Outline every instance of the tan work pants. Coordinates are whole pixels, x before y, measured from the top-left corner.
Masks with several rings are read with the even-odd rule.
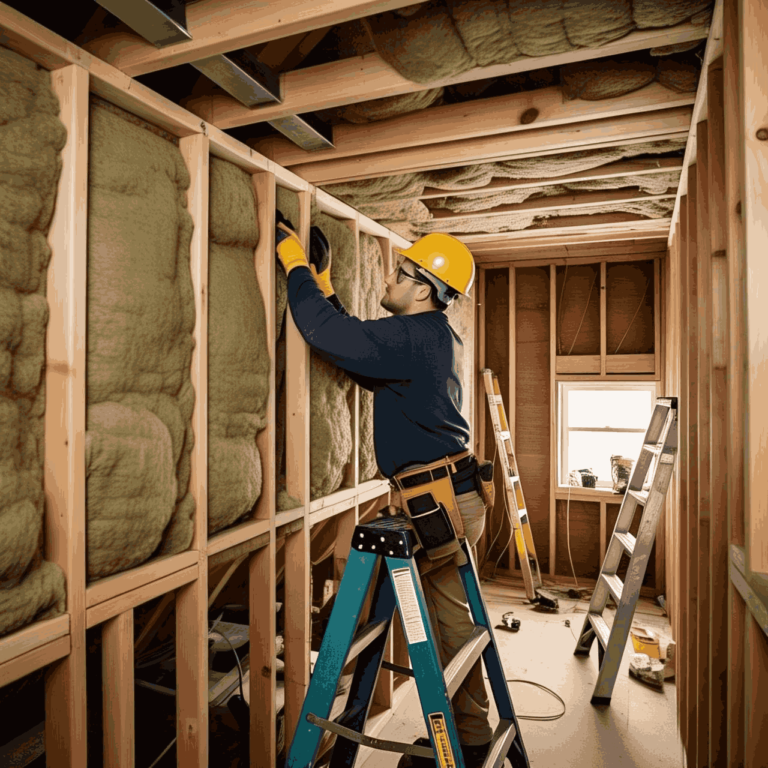
[[[456,562],[453,558],[448,562],[425,573],[421,579],[432,626],[440,650],[441,660],[444,669],[472,633],[474,626]],[[482,671],[482,662],[478,660],[452,699],[456,724],[461,744],[473,746],[485,744],[492,738],[492,730],[488,722],[489,702]],[[469,545],[474,546],[482,533],[485,521],[485,506],[479,494],[473,491],[456,497]]]

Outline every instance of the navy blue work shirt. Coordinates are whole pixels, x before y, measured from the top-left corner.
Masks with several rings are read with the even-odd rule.
[[[305,341],[325,359],[340,367],[359,385],[374,393],[374,443],[378,466],[383,475],[389,478],[413,464],[429,463],[445,456],[467,450],[469,442],[469,425],[462,415],[463,343],[451,326],[445,313],[440,311],[363,321],[348,314],[335,296],[332,304],[321,292],[308,268],[301,267],[291,270],[288,282],[288,300],[294,320]]]

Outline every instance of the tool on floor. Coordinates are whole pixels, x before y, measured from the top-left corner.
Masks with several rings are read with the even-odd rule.
[[[468,563],[458,567],[476,629],[454,658],[443,670],[414,557],[418,546],[410,520],[404,517],[380,518],[355,528],[352,547],[287,758],[287,768],[309,768],[313,765],[324,729],[338,735],[330,761],[330,768],[353,767],[360,746],[434,759],[439,768],[465,768],[450,700],[476,662],[482,655],[500,718],[483,768],[499,768],[508,757],[514,768],[529,768],[529,763],[480,588],[471,548],[462,544]],[[378,674],[381,667],[414,677],[432,747],[380,740],[363,734]],[[407,640],[412,669],[382,661],[395,608],[398,612]],[[343,667],[353,659],[357,660],[345,712],[333,721],[328,719]],[[368,623],[357,629],[369,588],[375,577]]]
[[[528,600],[541,609],[557,612],[559,604],[555,596],[542,590],[542,578],[533,540],[531,528],[522,488],[519,471],[497,377],[491,369],[486,368],[482,372],[499,455],[503,472],[505,493],[513,527],[516,546]]]
[[[519,631],[521,623],[519,619],[514,618],[512,611],[507,613],[503,614],[501,621],[501,625],[497,625],[497,628],[515,632]]]
[[[678,448],[677,398],[657,398],[639,458],[635,464],[606,553],[601,571],[575,651],[575,655],[588,655],[593,641],[598,638],[599,673],[591,701],[595,704],[609,704],[624,651],[655,536],[658,521],[673,471]],[[603,616],[609,595],[616,601],[617,608],[612,627],[608,627]],[[617,572],[624,552],[629,556],[626,581],[622,582]],[[629,532],[639,505],[643,507],[637,538]],[[647,485],[648,491],[642,490]]]

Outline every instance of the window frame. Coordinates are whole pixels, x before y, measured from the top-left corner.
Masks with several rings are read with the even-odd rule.
[[[568,392],[575,390],[632,391],[651,391],[653,404],[658,396],[658,382],[654,381],[621,382],[597,381],[593,382],[585,381],[574,382],[570,381],[559,381],[557,394],[558,400],[556,433],[557,437],[557,488],[569,488],[567,472],[568,440],[570,431],[607,432],[645,434],[647,427],[641,429],[619,428],[592,428],[584,427],[568,428]],[[612,484],[608,483],[600,485],[598,481],[594,490],[605,490],[612,489]]]

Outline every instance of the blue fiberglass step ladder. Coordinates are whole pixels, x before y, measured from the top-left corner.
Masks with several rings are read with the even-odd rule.
[[[678,451],[678,403],[676,397],[657,398],[648,430],[645,435],[640,455],[632,473],[605,556],[604,561],[574,653],[578,656],[588,656],[593,642],[598,639],[599,672],[591,700],[591,704],[609,704],[627,641],[654,540],[657,526],[673,471]],[[610,594],[618,606],[610,629],[602,616]],[[625,552],[630,559],[624,583],[617,572]],[[638,507],[643,509],[636,538],[629,532]]]
[[[461,545],[468,561],[459,570],[475,626],[472,635],[443,671],[414,557],[416,539],[407,517],[381,518],[356,527],[351,550],[287,759],[287,768],[309,768],[314,764],[324,729],[338,734],[329,768],[353,768],[360,745],[434,759],[438,768],[465,768],[450,701],[476,661],[482,656],[501,720],[493,736],[484,768],[500,768],[508,756],[513,768],[530,768],[482,595],[470,547]],[[380,667],[414,676],[432,748],[375,739],[363,734]],[[381,661],[395,609],[399,611],[407,641],[412,670]],[[328,720],[343,667],[356,657],[357,661],[344,713],[333,721]],[[368,622],[358,631],[359,617],[379,564]]]

